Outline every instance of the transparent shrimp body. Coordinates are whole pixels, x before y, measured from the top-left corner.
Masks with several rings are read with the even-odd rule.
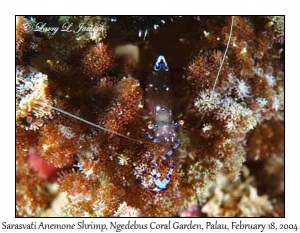
[[[179,123],[174,123],[172,114],[171,105],[170,83],[169,70],[168,65],[164,56],[160,55],[156,60],[152,74],[148,78],[148,82],[147,89],[148,97],[147,101],[149,106],[152,123],[148,125],[148,128],[153,131],[151,135],[149,132],[146,133],[151,141],[155,143],[159,142],[173,145],[171,149],[161,158],[164,160],[169,158],[180,144],[179,138],[177,140],[176,129],[178,125],[179,127]],[[156,164],[154,160],[152,163],[152,174],[156,188],[152,189],[155,193],[165,188],[170,181],[174,168],[174,164],[172,160],[170,162],[170,168],[168,173],[162,181],[159,179],[160,175],[156,169]]]

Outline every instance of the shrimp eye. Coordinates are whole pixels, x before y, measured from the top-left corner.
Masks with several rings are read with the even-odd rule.
[[[148,124],[148,129],[153,129],[153,124]]]
[[[180,120],[179,123],[181,126],[185,123],[184,122],[183,120]]]
[[[153,126],[156,128],[159,126],[156,124]]]

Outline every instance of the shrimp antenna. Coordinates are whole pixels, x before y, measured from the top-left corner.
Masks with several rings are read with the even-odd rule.
[[[134,139],[122,134],[116,132],[108,129],[99,125],[93,123],[77,116],[63,110],[49,105],[45,103],[40,101],[35,101],[39,104],[46,107],[49,107],[54,110],[68,116],[85,123],[97,128],[104,131],[114,134],[132,141],[140,143],[144,143],[142,141]]]
[[[225,51],[219,68],[215,81],[213,87],[212,92],[212,96],[215,89],[222,67],[227,54],[231,39],[232,35],[234,20],[234,16],[232,16],[231,25],[229,36],[229,37]],[[201,119],[198,124],[197,124],[195,128],[197,128],[199,126],[203,119],[203,117],[201,117]]]
[[[218,72],[216,77],[212,91],[216,90],[215,89],[216,83],[217,85],[218,80],[223,64],[226,57],[227,53],[230,43],[232,35],[233,27],[234,20],[234,16],[232,16],[231,26],[230,31],[229,37],[225,51],[225,52],[222,59]]]

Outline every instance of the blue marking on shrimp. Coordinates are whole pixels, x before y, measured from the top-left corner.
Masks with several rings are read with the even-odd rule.
[[[151,141],[155,143],[158,142],[158,139],[152,136],[151,136],[149,132],[145,132],[145,133]]]
[[[158,71],[163,67],[165,71],[168,71],[169,70],[165,57],[162,55],[161,55],[157,58],[154,68],[155,71]]]
[[[151,167],[152,167],[152,175],[154,179],[154,182],[156,186],[152,191],[156,193],[162,190],[166,189],[167,184],[169,183],[175,167],[175,165],[173,161],[170,162],[170,168],[168,173],[166,177],[165,177],[162,182],[159,178],[161,174],[156,171],[156,164],[153,160]]]
[[[167,152],[162,158],[164,160],[168,159],[180,145],[180,141],[178,138],[175,144],[172,148],[172,149]]]

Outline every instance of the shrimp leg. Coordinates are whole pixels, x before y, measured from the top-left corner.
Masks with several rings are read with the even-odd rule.
[[[155,143],[158,142],[158,139],[152,136],[152,134],[151,136],[149,132],[144,133],[146,134],[151,141]]]
[[[181,141],[178,139],[177,138],[175,145],[171,148],[172,149],[168,151],[162,158],[164,160],[168,159],[180,145]]]

